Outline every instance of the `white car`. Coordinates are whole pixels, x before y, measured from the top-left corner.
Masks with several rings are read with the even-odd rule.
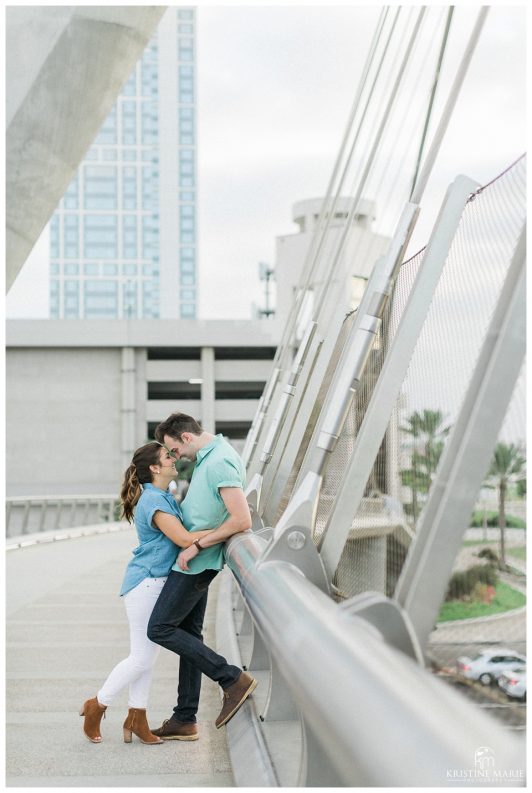
[[[498,680],[498,684],[501,689],[505,691],[508,696],[522,701],[526,701],[526,667],[521,667],[512,671],[502,672]]]
[[[504,671],[513,671],[526,665],[526,657],[512,650],[501,647],[491,647],[483,650],[473,658],[465,656],[459,657],[456,662],[457,672],[460,676],[473,680],[477,680],[484,685],[490,685],[497,680]]]

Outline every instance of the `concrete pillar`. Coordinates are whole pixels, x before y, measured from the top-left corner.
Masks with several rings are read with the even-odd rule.
[[[7,88],[6,185],[6,203],[7,289],[9,289],[59,201],[166,9],[165,6],[12,6],[6,8],[6,82]]]
[[[135,448],[146,442],[148,437],[147,416],[147,378],[146,374],[147,352],[147,348],[135,348],[135,392],[136,396],[135,405]]]
[[[131,460],[133,452],[137,446],[136,441],[136,383],[135,350],[131,347],[122,347],[121,374],[121,421],[122,459],[123,469],[127,468]]]
[[[201,368],[202,372],[201,399],[201,421],[203,429],[208,432],[215,433],[215,360],[213,347],[203,347],[201,351]]]

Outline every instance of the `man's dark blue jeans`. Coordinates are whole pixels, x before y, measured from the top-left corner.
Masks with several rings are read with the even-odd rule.
[[[206,570],[197,574],[187,574],[171,570],[156,603],[148,624],[147,635],[150,640],[180,655],[179,678],[177,704],[174,708],[174,719],[184,723],[195,723],[199,701],[202,673],[219,683],[221,687],[225,689],[237,680],[242,670],[227,663],[226,659],[216,653],[204,644],[202,634],[204,616],[207,603],[208,586],[217,574],[218,570]]]

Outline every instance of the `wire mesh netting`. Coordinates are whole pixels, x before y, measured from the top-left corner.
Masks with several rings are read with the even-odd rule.
[[[333,581],[336,599],[344,599],[365,591],[379,591],[392,596],[436,477],[439,460],[460,409],[525,220],[525,186],[526,162],[524,156],[501,176],[472,196],[466,207],[411,360],[385,436],[352,523]],[[460,680],[459,657],[472,659],[493,646],[505,652],[506,665],[525,651],[525,523],[525,373],[518,380],[487,476],[455,563],[436,629],[431,635],[427,652],[435,667]],[[423,264],[424,250],[402,265],[391,301],[341,437],[327,464],[314,535],[317,544],[322,536],[354,446],[356,436],[419,267]],[[497,701],[506,697],[495,685],[489,689]],[[482,680],[494,684],[497,673]]]

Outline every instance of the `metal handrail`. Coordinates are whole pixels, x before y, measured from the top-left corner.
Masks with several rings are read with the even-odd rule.
[[[307,579],[297,567],[283,560],[260,561],[269,543],[251,531],[230,539],[226,546],[226,559],[257,629],[299,710],[306,736],[313,740],[311,766],[320,768],[320,784],[326,784],[327,777],[347,786],[445,786],[456,782],[455,771],[474,768],[475,753],[479,747],[495,747],[497,767],[515,773],[513,783],[523,781],[524,748],[499,725],[404,653],[387,643],[382,634],[365,618],[351,614],[345,603],[339,605]],[[298,784],[309,786],[317,783],[304,770]],[[416,763],[405,762],[414,745],[416,749]],[[276,697],[273,684],[267,700]]]
[[[42,532],[49,528],[55,530],[66,527],[87,525],[94,522],[94,517],[91,513],[90,507],[97,508],[97,523],[106,520],[113,520],[116,507],[120,501],[116,494],[77,494],[63,495],[39,495],[6,497],[6,537],[12,537],[15,531],[22,535],[32,531]],[[51,525],[46,525],[46,519],[51,511],[50,507],[55,507],[55,514],[47,522]],[[14,517],[22,511],[22,517],[15,525]],[[70,505],[70,510],[63,509]],[[32,517],[32,525],[29,524]]]

